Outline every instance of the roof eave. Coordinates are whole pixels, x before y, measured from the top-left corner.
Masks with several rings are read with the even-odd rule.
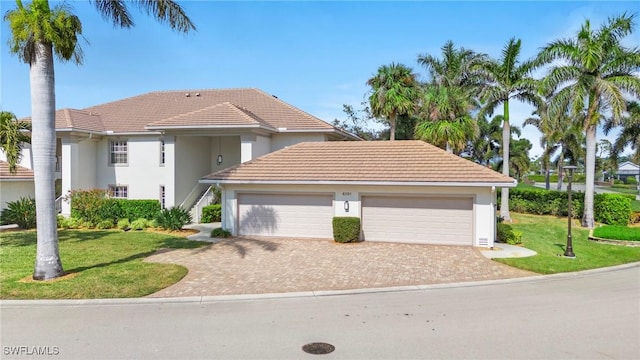
[[[159,131],[168,130],[199,130],[204,129],[208,130],[215,129],[225,129],[225,130],[238,128],[239,129],[252,129],[261,128],[267,130],[276,132],[277,130],[273,128],[258,124],[248,124],[246,125],[192,125],[170,126],[161,126],[157,125],[151,126],[145,126],[145,129],[150,130],[155,130]]]
[[[480,181],[474,182],[457,182],[453,181],[443,182],[415,181],[359,181],[337,180],[320,180],[316,181],[306,180],[243,180],[215,179],[201,178],[198,183],[207,184],[239,184],[237,185],[248,184],[277,185],[347,185],[370,186],[423,186],[446,187],[489,187],[512,188],[517,186],[517,181],[509,182],[484,182]]]

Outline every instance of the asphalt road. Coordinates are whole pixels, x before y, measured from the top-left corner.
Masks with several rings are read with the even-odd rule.
[[[142,302],[71,305],[49,304],[13,304],[5,301],[0,304],[2,359],[356,359],[601,359],[640,359],[640,266],[622,269],[572,274],[473,286],[434,287],[422,290],[328,296],[249,300],[166,302]],[[335,346],[335,351],[327,355],[305,354],[300,347],[311,342],[326,342]],[[28,355],[39,349],[50,353],[44,356]]]

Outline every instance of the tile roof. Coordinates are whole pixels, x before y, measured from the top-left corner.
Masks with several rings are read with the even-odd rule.
[[[206,176],[202,180],[217,180],[235,182],[268,181],[288,182],[307,181],[354,182],[410,182],[447,183],[510,183],[515,185],[515,180],[509,177],[445,151],[422,141],[367,141],[349,142],[345,141],[300,143],[230,168]]]
[[[56,129],[74,129],[94,131],[112,131],[116,133],[149,131],[146,127],[152,124],[151,129],[155,130],[202,125],[206,126],[243,124],[254,121],[267,129],[308,130],[334,132],[337,128],[320,119],[286,103],[276,97],[257,89],[242,88],[240,89],[223,89],[164,91],[152,92],[78,110],[72,109],[64,109],[56,111]],[[222,117],[231,113],[230,120]]]
[[[33,180],[33,170],[18,165],[16,169],[16,173],[14,174],[10,173],[9,168],[9,164],[5,161],[0,161],[0,179],[5,180],[3,179],[12,180]]]
[[[55,129],[70,129],[91,131],[100,132],[105,130],[100,116],[91,112],[66,108],[65,109],[57,110],[55,114]]]
[[[176,116],[149,124],[149,128],[157,128],[177,126],[184,127],[228,126],[257,125],[262,125],[266,127],[270,127],[269,125],[249,111],[238,107],[229,102],[214,105],[194,111]]]

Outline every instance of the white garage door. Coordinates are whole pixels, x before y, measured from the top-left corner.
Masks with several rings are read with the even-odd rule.
[[[239,194],[238,203],[239,235],[296,237],[321,238],[332,238],[333,234],[332,227],[332,219],[334,214],[333,203],[333,195],[285,194]]]
[[[459,245],[473,245],[473,202],[472,198],[446,197],[400,197],[378,196],[362,196],[362,223],[364,239],[371,241],[388,241],[414,243]]]

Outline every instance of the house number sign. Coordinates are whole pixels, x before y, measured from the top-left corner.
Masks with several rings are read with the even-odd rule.
[[[351,196],[351,192],[343,192],[342,195],[345,196]]]

